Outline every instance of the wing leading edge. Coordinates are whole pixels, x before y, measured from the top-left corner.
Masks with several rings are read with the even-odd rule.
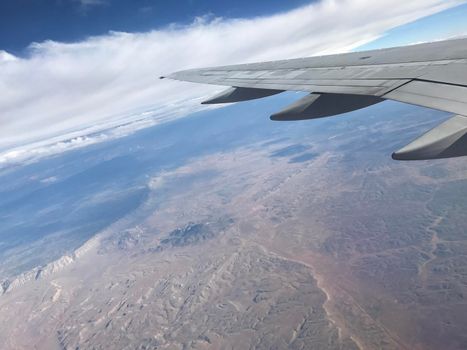
[[[463,156],[467,154],[467,39],[458,39],[411,46],[289,60],[228,66],[181,71],[171,74],[167,78],[198,83],[230,86],[230,89],[203,103],[223,103],[243,101],[273,95],[286,90],[310,92],[309,95],[270,117],[274,120],[298,120],[320,118],[344,113],[363,108],[388,99],[454,113],[456,116],[421,137],[392,155],[394,159],[403,160],[433,159]]]

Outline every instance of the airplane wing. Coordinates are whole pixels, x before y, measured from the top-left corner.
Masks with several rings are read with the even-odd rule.
[[[435,159],[462,156],[467,155],[467,39],[458,39],[410,46],[316,57],[188,70],[172,73],[167,78],[198,83],[230,86],[226,91],[204,102],[205,104],[238,102],[272,95],[288,90],[309,92],[310,94],[281,111],[271,116],[271,120],[298,120],[320,118],[344,113],[366,107],[388,99],[454,113],[455,116],[393,154],[393,159],[404,160]]]

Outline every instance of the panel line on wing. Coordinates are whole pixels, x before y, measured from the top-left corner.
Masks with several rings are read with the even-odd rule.
[[[430,83],[437,84],[455,86],[465,88],[467,88],[467,83],[465,84],[460,84],[448,82],[442,81],[430,80],[418,78],[413,79],[413,80]]]

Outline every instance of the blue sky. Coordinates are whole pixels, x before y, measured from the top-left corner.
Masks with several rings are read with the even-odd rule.
[[[288,10],[311,2],[307,0],[237,0],[233,1],[207,0],[179,0],[175,1],[157,0],[1,0],[0,5],[0,49],[18,54],[32,42],[38,42],[46,40],[65,41],[76,41],[92,35],[101,35],[111,31],[142,32],[161,27],[171,23],[186,24],[192,22],[195,17],[209,14],[215,16],[233,18],[241,18],[257,16],[264,16]]]
[[[420,42],[439,40],[452,37],[456,37],[462,35],[467,35],[467,4],[463,4],[430,16],[425,17],[413,22],[400,26],[389,31],[380,38],[359,48],[359,50],[374,49],[385,47],[408,45]]]
[[[156,78],[182,69],[249,62],[284,59],[383,47],[442,39],[467,33],[467,1],[455,0],[322,0],[318,1],[288,0],[246,1],[182,0],[169,2],[142,0],[129,1],[115,0],[2,0],[0,7],[0,165],[59,152],[126,135],[138,129],[189,115],[206,107],[200,105],[200,101],[220,91],[220,87],[161,80]]]

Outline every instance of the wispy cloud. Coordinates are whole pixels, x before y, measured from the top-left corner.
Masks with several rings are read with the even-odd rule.
[[[58,151],[91,141],[84,139],[58,146],[65,134],[80,137],[91,129],[107,128],[127,118],[141,124],[143,119],[150,124],[187,115],[192,111],[200,108],[199,99],[219,89],[214,87],[158,80],[158,76],[187,68],[296,57],[350,50],[375,39],[390,29],[465,2],[456,0],[392,0],[382,1],[360,0],[325,0],[279,15],[247,19],[200,18],[187,26],[172,25],[167,28],[144,33],[112,33],[75,43],[61,43],[49,41],[31,44],[28,57],[20,58],[0,51],[0,150],[0,163],[23,157],[38,149],[36,145],[53,145]],[[92,4],[96,0],[80,0]],[[33,142],[36,146],[22,146]]]
[[[85,7],[96,6],[107,5],[109,4],[109,0],[75,0],[73,1],[79,2],[81,6]]]

